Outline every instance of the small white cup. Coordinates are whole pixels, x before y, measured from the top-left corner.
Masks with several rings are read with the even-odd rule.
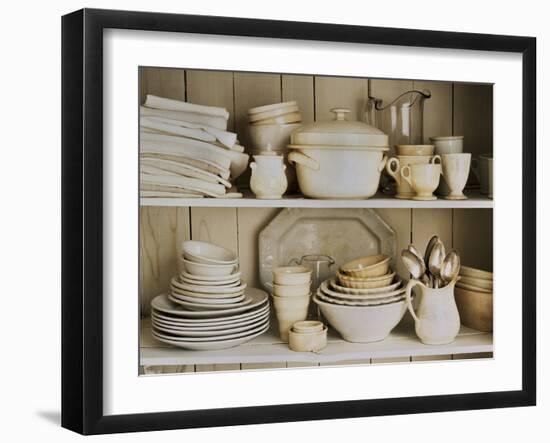
[[[464,136],[439,136],[435,137],[431,137],[430,140],[434,144],[435,148],[435,153],[440,155],[444,154],[459,153],[463,153],[463,144]]]

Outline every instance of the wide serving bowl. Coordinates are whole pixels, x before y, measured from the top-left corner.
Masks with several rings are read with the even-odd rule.
[[[388,273],[389,269],[390,257],[383,254],[373,255],[359,258],[343,264],[340,268],[341,272],[352,277],[359,278],[364,278],[379,277]]]
[[[316,297],[312,300],[318,305],[324,317],[334,329],[336,329],[345,340],[351,342],[366,343],[384,340],[401,320],[406,312],[406,303],[403,301],[377,306],[351,306],[337,305],[325,302]]]
[[[182,242],[182,251],[185,259],[198,263],[222,265],[229,265],[237,263],[237,255],[232,251],[226,248],[207,242],[193,240],[190,240]]]

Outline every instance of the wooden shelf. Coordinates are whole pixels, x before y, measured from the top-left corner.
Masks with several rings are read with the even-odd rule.
[[[332,200],[310,199],[297,195],[286,196],[282,199],[272,200],[257,199],[249,193],[245,193],[244,198],[231,199],[211,198],[140,198],[140,206],[196,207],[258,207],[289,208],[293,207],[302,208],[493,208],[493,200],[477,192],[466,192],[468,200],[451,200],[439,199],[432,201],[421,201],[397,199],[392,196],[377,193],[373,198],[356,200]]]
[[[342,361],[423,356],[454,354],[484,353],[493,351],[493,333],[483,333],[462,326],[456,341],[448,345],[434,346],[424,345],[416,337],[412,323],[405,317],[404,321],[394,329],[386,340],[373,343],[350,343],[345,341],[335,332],[329,329],[329,345],[324,349],[316,353],[296,352],[289,349],[287,344],[281,342],[276,331],[275,321],[271,321],[272,327],[268,332],[238,347],[216,351],[193,351],[172,347],[158,341],[151,336],[150,319],[142,320],[140,343],[140,364],[146,366],[246,363],[302,362],[328,364]]]

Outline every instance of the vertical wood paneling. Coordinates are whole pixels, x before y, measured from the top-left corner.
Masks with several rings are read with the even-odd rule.
[[[150,311],[150,301],[158,294],[168,291],[170,279],[177,273],[177,258],[181,250],[181,242],[189,237],[189,213],[188,208],[144,207],[140,209],[140,291],[141,311],[142,315],[148,315]]]
[[[493,267],[493,211],[490,209],[453,209],[453,246],[459,252],[462,264],[492,271]]]
[[[208,241],[227,248],[238,253],[237,224],[237,208],[191,208],[191,238],[194,240]]]
[[[481,85],[454,83],[454,101],[453,105],[454,115],[454,135],[464,135],[464,152],[470,152],[475,156],[485,153],[492,153],[493,137],[493,90],[492,85]]]
[[[282,75],[282,101],[285,102],[294,100],[298,102],[299,107],[302,117],[302,123],[308,123],[313,122],[315,119],[314,102],[315,104],[314,93],[314,80],[312,76],[290,75]]]
[[[451,249],[453,244],[452,221],[452,209],[412,209],[412,242],[423,255],[426,246],[429,240],[433,235],[437,235],[444,244],[447,251]]]
[[[256,287],[262,287],[259,280],[258,236],[261,231],[275,216],[281,210],[277,208],[237,208],[238,228],[238,248],[239,252],[240,266],[242,273],[242,278],[249,286]]]
[[[329,111],[334,108],[349,108],[351,112],[347,120],[362,120],[362,115],[364,111],[368,97],[368,79],[336,77],[315,77],[315,113],[317,121],[321,121],[334,120],[334,114]]]
[[[411,210],[406,208],[402,209],[391,209],[381,208],[375,210],[394,231],[396,236],[396,256],[394,265],[397,273],[403,278],[407,279],[409,278],[409,274],[399,257],[402,250],[406,249],[411,240]]]
[[[187,92],[187,99],[189,102],[203,105],[223,107],[229,111],[228,130],[233,131],[235,127],[234,118],[233,74],[232,72],[193,70],[187,70],[187,78],[186,82]]]
[[[413,84],[414,89],[421,90],[429,90],[432,96],[424,102],[424,111],[423,126],[424,143],[430,144],[429,138],[435,136],[452,135],[453,127],[453,115],[452,108],[453,104],[452,93],[452,84],[448,83],[418,81],[414,81]]]
[[[185,70],[181,69],[157,68],[142,68],[142,74],[141,78],[142,82],[140,86],[141,100],[142,104],[146,94],[152,94],[157,96],[170,98],[178,100],[185,100],[186,97],[185,92]]]

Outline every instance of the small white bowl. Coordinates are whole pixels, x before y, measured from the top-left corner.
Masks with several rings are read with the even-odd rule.
[[[344,264],[340,268],[341,272],[352,277],[359,278],[379,277],[387,273],[389,269],[390,256],[382,254],[377,254],[356,259]]]
[[[198,263],[223,265],[236,264],[238,259],[236,254],[232,251],[228,249],[208,242],[192,240],[182,242],[182,251],[185,259]]]
[[[310,284],[309,282],[305,284],[295,285],[283,285],[273,284],[273,292],[275,296],[284,297],[298,297],[308,295],[310,292]]]
[[[236,264],[227,264],[223,265],[217,264],[209,264],[199,263],[187,260],[185,258],[181,258],[182,261],[186,270],[189,274],[201,276],[227,276],[232,274],[237,268]]]
[[[359,289],[365,289],[378,288],[390,285],[394,279],[395,275],[395,272],[389,273],[378,277],[364,278],[351,278],[339,272],[337,274],[338,280],[342,286]]]
[[[322,331],[325,325],[319,321],[307,320],[305,321],[298,321],[292,325],[292,331],[299,333],[314,333]]]
[[[298,352],[314,352],[319,351],[325,348],[327,344],[327,333],[328,329],[326,326],[322,326],[322,330],[310,333],[303,333],[290,329],[288,335],[289,348],[293,351]]]
[[[311,282],[311,276],[312,272],[309,268],[302,266],[287,266],[283,267],[278,267],[273,270],[273,283],[279,285],[294,285],[307,284]]]

